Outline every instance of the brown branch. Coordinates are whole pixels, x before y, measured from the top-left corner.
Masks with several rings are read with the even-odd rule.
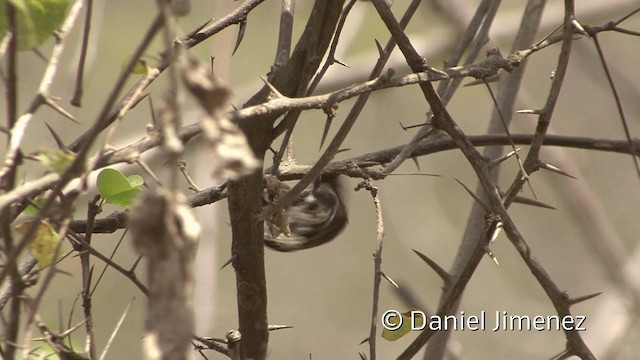
[[[91,169],[85,171],[85,161],[91,146],[101,131],[101,127],[108,112],[129,75],[134,65],[149,44],[152,36],[159,28],[161,24],[157,18],[150,27],[145,38],[137,48],[132,58],[116,81],[109,96],[96,120],[87,132],[88,136],[83,143],[73,161],[59,178],[38,214],[35,217],[33,222],[28,228],[17,245],[7,257],[6,264],[7,268],[0,271],[0,284],[4,279],[7,273],[6,269],[11,268],[30,240],[35,235],[38,223],[47,216],[54,203],[54,199],[71,180],[83,174],[87,176]],[[45,72],[39,92],[40,96],[44,93],[43,88],[48,88],[57,67],[58,60],[64,44],[61,39],[53,50],[49,66]],[[82,6],[82,0],[77,0],[62,26],[67,34],[77,17]],[[19,145],[19,141],[12,145],[16,152]],[[25,127],[30,117],[25,120]],[[33,114],[29,112],[25,115]]]
[[[465,32],[462,36],[452,55],[452,57],[445,62],[447,68],[458,64],[464,52],[468,49],[468,53],[464,63],[465,66],[471,65],[477,58],[481,50],[489,41],[489,33],[500,5],[500,1],[484,0],[479,5],[473,18]],[[438,92],[445,106],[449,102],[462,82],[462,78],[457,78],[439,83]]]
[[[364,92],[358,98],[335,136],[325,151],[312,168],[292,189],[283,196],[274,204],[263,208],[259,216],[263,219],[267,218],[290,203],[319,176],[322,171],[329,163],[333,158],[358,118],[368,99],[370,94],[369,92]],[[379,77],[395,45],[394,39],[390,39],[385,47],[384,52],[379,58],[369,78],[384,82],[389,78],[394,72],[388,71],[387,76]],[[416,10],[420,2],[419,0],[414,0],[407,9],[401,21],[401,27],[406,27]]]
[[[526,263],[553,303],[559,315],[564,316],[570,315],[568,304],[560,301],[562,294],[537,261],[531,256],[529,248],[508,215],[496,186],[491,179],[485,159],[480,155],[460,128],[452,118],[438,97],[430,83],[422,83],[420,87],[434,114],[433,122],[434,127],[445,131],[455,142],[458,147],[463,153],[476,173],[485,193],[489,199],[493,215],[489,217],[492,226],[500,222],[504,223],[504,227],[508,237],[514,244]],[[426,65],[423,60],[414,49],[409,39],[399,26],[394,16],[382,0],[372,0],[373,4],[387,27],[396,40],[412,71],[417,72],[422,71]],[[571,25],[573,18],[573,4],[570,0],[566,0],[565,5],[566,10],[564,23],[563,50],[559,59],[558,71],[563,75],[570,51],[573,32]],[[543,123],[538,126],[540,136],[534,136],[532,152],[537,153],[548,124],[560,88],[561,82],[552,85]],[[568,348],[575,354],[585,359],[592,359],[593,356],[577,332],[564,330],[568,343]],[[430,332],[423,332],[414,341],[398,358],[403,359],[412,357],[423,347],[431,336]],[[440,308],[452,306],[450,302]],[[456,302],[458,297],[451,298]]]
[[[17,15],[15,6],[8,1],[5,5],[7,33],[8,38],[6,54],[6,85],[7,87],[5,91],[6,101],[7,129],[13,129],[16,122],[17,112],[17,88],[18,84],[17,77],[17,56],[18,51],[17,30]]]
[[[335,61],[334,57],[343,27],[350,11],[355,3],[355,0],[352,0],[344,6],[333,37],[324,63],[313,79],[313,80],[304,93],[304,95],[309,96],[313,93],[328,69]],[[281,122],[273,131],[274,138],[278,137],[283,131],[286,131],[279,150],[275,155],[272,168],[275,175],[279,170],[281,161],[288,148],[292,153],[292,134],[298,119],[302,112],[301,110],[290,111]],[[332,119],[332,116],[328,116],[326,130]],[[331,111],[324,107],[324,111],[329,114]],[[291,158],[286,160],[290,163]],[[325,141],[322,139],[321,144]]]
[[[276,50],[276,57],[274,61],[274,68],[282,66],[288,61],[290,53],[292,40],[295,6],[295,2],[291,0],[282,0],[282,6],[280,20],[280,27],[278,39],[278,44]]]
[[[319,109],[334,106],[339,102],[357,96],[368,96],[368,92],[393,87],[433,81],[459,76],[466,77],[496,71],[502,66],[515,66],[523,60],[520,56],[512,55],[505,61],[498,59],[488,59],[484,62],[470,66],[452,68],[443,70],[446,74],[423,72],[400,77],[383,76],[367,82],[355,85],[324,95],[293,99],[289,98],[275,99],[265,103],[229,113],[227,117],[234,121],[256,120],[268,114],[279,114],[283,112],[298,109]],[[138,156],[143,152],[157,146],[161,143],[161,138],[156,134],[151,134],[136,143],[118,151],[110,152],[91,161],[96,169],[115,163],[136,161]],[[11,192],[0,197],[0,209],[13,203],[35,195],[53,186],[61,180],[57,174],[49,174],[44,177],[34,180]],[[184,128],[180,135],[183,143],[202,132],[198,125],[191,125]],[[348,132],[345,128],[352,126],[351,122],[356,120],[351,120],[343,125],[343,131],[338,133],[342,139]],[[322,163],[330,161],[335,151],[325,154]],[[334,147],[339,148],[342,141],[337,138]],[[386,55],[391,52],[385,50]],[[134,106],[133,102],[127,106]],[[359,106],[364,106],[358,101]],[[291,197],[295,197],[291,192]]]
[[[14,132],[17,113],[17,96],[18,92],[17,71],[17,28],[17,10],[11,2],[5,2],[5,7],[7,26],[7,35],[9,39],[7,46],[7,57],[6,61],[8,82],[6,91],[7,113],[7,127],[11,129],[10,142],[13,142],[18,135]],[[11,291],[10,298],[11,304],[10,312],[5,324],[5,336],[6,340],[2,355],[9,359],[13,359],[18,349],[17,347],[21,318],[22,297],[25,286],[21,278],[18,267],[15,263],[11,264],[5,263],[5,270],[8,274]],[[3,193],[15,188],[18,147],[16,146],[14,156],[5,158],[5,164],[1,171],[0,180],[0,189]],[[11,231],[11,210],[7,208],[0,211],[0,235],[2,236],[4,257],[9,257],[15,245],[13,235]]]
[[[363,173],[354,171],[354,168],[362,169],[378,165],[383,165],[392,160],[404,149],[406,145],[400,145],[355,157],[330,163],[322,172],[328,175],[344,175],[361,178]],[[640,156],[640,141],[634,141],[634,147],[631,151],[626,140],[612,140],[550,135],[545,139],[545,146],[556,146],[580,149],[627,154],[631,153]],[[528,134],[512,134],[511,140],[505,134],[488,135],[468,136],[474,146],[489,146],[508,145],[512,139],[516,145],[529,145],[534,135]],[[449,137],[443,136],[429,141],[425,140],[419,142],[410,157],[417,157],[457,149],[455,143]],[[123,211],[114,213],[95,221],[93,233],[112,233],[120,229],[126,228],[128,224],[128,212]],[[225,185],[217,187],[211,187],[195,193],[188,198],[188,203],[193,207],[205,206],[226,198]],[[299,165],[281,170],[279,180],[299,180],[309,172],[311,166],[305,165]],[[85,233],[87,229],[87,220],[75,220],[70,223],[70,230],[79,233]],[[117,159],[118,155],[114,155],[111,159]],[[194,128],[187,127],[190,133]]]
[[[197,28],[176,41],[175,47],[182,46],[188,49],[195,46],[229,26],[242,22],[250,12],[254,8],[265,0],[247,0],[232,12],[215,22],[207,26]],[[123,109],[130,104],[137,104],[144,96],[142,91],[160,75],[175,60],[165,53],[153,68],[150,69],[148,74],[138,81],[122,98],[114,107],[112,104],[110,114],[106,117],[101,125],[100,131],[104,130],[120,116]],[[92,137],[88,130],[80,136],[67,147],[71,150],[76,152],[88,138]],[[136,60],[140,57],[132,56],[132,60]]]
[[[145,296],[149,296],[149,291],[145,285],[138,279],[134,271],[136,269],[128,270],[124,268],[112,260],[111,258],[107,257],[87,243],[84,240],[81,236],[70,231],[70,237],[74,243],[74,247],[80,248],[80,246],[94,256],[124,276],[142,292]]]
[[[147,338],[145,344],[145,352],[148,357],[166,359],[186,360],[191,358],[191,341],[195,322],[192,304],[193,279],[192,264],[200,231],[200,226],[184,202],[175,199],[174,194],[164,191],[145,193],[134,208],[131,229],[135,249],[147,259],[147,275],[149,283],[148,310],[146,325]]]
[[[489,135],[501,133],[502,125],[502,113],[508,126],[511,122],[516,100],[528,62],[524,62],[508,76],[501,79],[498,86],[498,104],[493,111],[488,130]],[[453,264],[450,273],[457,274],[462,273],[466,263],[475,250],[478,239],[478,234],[482,233],[485,227],[486,212],[478,203],[474,201],[465,229],[464,233]],[[534,39],[539,29],[546,0],[529,0],[524,10],[520,27],[513,43],[512,53],[530,46]],[[441,359],[444,353],[449,335],[449,332],[440,332],[427,346],[427,350],[431,359]],[[484,149],[483,156],[489,159],[496,159],[503,151],[503,147],[488,147]],[[500,166],[492,166],[490,174],[495,182],[499,179]],[[476,192],[477,196],[484,200],[485,196],[482,187],[478,186]],[[447,301],[445,292],[441,292],[439,303]],[[479,146],[470,135],[471,140],[475,146]],[[530,138],[524,143],[529,144]],[[509,137],[500,135],[503,139]]]
[[[489,126],[488,133],[493,134],[502,133],[502,126],[508,127],[511,122],[516,100],[526,68],[528,62],[524,62],[508,76],[501,79],[498,88],[498,103],[493,111]],[[478,234],[484,232],[486,212],[478,202],[474,202],[465,229],[460,245],[457,251],[454,263],[450,271],[454,275],[462,272],[468,260],[476,249],[476,244],[478,240]],[[523,12],[521,24],[513,43],[512,53],[529,47],[537,33],[540,25],[545,4],[545,0],[529,0]],[[428,343],[427,350],[430,359],[442,359],[450,332],[442,332],[437,334],[433,340]],[[489,159],[496,159],[503,151],[503,147],[486,147],[483,152],[483,156]],[[499,179],[500,166],[493,166],[490,171],[493,182]],[[478,186],[476,192],[477,196],[484,200],[485,196],[482,186]],[[447,302],[446,292],[441,292],[440,303]],[[502,123],[503,116],[506,126]]]
[[[83,248],[80,252],[80,260],[82,272],[82,287],[81,296],[86,332],[89,357],[93,359],[96,357],[96,351],[95,334],[93,325],[91,289],[93,280],[93,268],[91,264],[90,254],[87,247],[82,246]],[[96,196],[93,200],[88,203],[87,212],[87,231],[84,237],[86,244],[90,246],[96,217],[100,210],[98,203],[100,196]]]
[[[77,68],[75,82],[75,88],[73,97],[70,103],[74,106],[80,107],[82,102],[84,70],[89,44],[89,38],[91,29],[91,25],[93,4],[93,0],[87,0],[87,5],[85,15],[85,25],[83,31],[82,44],[80,52],[80,56]]]
[[[376,360],[376,346],[378,315],[379,307],[380,285],[383,274],[382,269],[382,256],[384,233],[384,224],[382,214],[381,202],[378,193],[378,189],[373,183],[372,179],[368,178],[356,188],[356,192],[362,188],[364,188],[368,190],[373,198],[376,216],[376,249],[374,253],[374,266],[373,299],[370,331],[369,338],[370,360]]]
[[[617,108],[621,123],[622,123],[625,135],[627,138],[631,148],[633,145],[633,140],[627,119],[625,115],[623,106],[610,70],[597,34],[593,29],[587,26],[586,29],[587,33],[592,37],[596,50],[609,85]],[[636,157],[632,155],[632,160],[638,176],[640,179],[640,163]]]
[[[264,225],[256,216],[262,208],[263,194],[263,173],[261,169],[252,174],[229,182],[229,210],[233,236],[232,249],[233,265],[235,270],[238,295],[239,330],[242,335],[240,349],[242,358],[264,359],[267,352],[268,336],[266,280],[264,265]],[[303,94],[316,71],[328,47],[341,11],[343,1],[339,0],[324,1],[316,1],[306,27],[291,56],[286,65],[274,70],[269,77],[269,82],[279,92],[285,96],[290,96]],[[244,133],[257,159],[262,160],[272,141],[272,129],[274,121],[282,112],[271,112],[252,122],[242,120],[238,125]],[[249,100],[246,107],[264,103],[273,91],[266,85]]]
[[[17,166],[20,145],[24,137],[27,126],[32,119],[35,113],[39,107],[46,104],[46,99],[55,76],[59,68],[59,61],[66,44],[67,36],[71,30],[76,20],[83,5],[83,1],[77,0],[71,8],[56,37],[56,44],[53,48],[46,68],[39,85],[38,91],[32,100],[26,112],[15,121],[15,116],[10,116],[11,122],[11,138],[9,148],[5,157],[3,168],[0,171],[0,180],[5,177],[6,173]],[[12,104],[8,104],[10,110]],[[15,77],[12,81],[16,82]],[[11,70],[8,75],[11,76]]]

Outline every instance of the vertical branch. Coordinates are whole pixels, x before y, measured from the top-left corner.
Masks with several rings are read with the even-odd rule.
[[[69,33],[73,26],[82,7],[83,0],[76,0],[69,11],[65,20],[57,33],[56,44],[53,48],[46,68],[39,85],[37,93],[32,100],[26,112],[16,119],[14,114],[12,122],[9,148],[5,156],[3,168],[0,171],[0,179],[4,179],[7,173],[17,166],[20,153],[19,149],[28,125],[32,119],[37,109],[42,105],[47,104],[49,95],[49,91],[59,67],[59,62]],[[13,82],[18,81],[13,74]],[[11,58],[11,51],[8,56]],[[9,74],[13,71],[9,69]],[[9,87],[14,86],[10,83]]]
[[[176,199],[175,195],[162,190],[143,194],[132,210],[130,227],[135,248],[139,253],[147,258],[147,274],[149,285],[148,310],[146,324],[145,349],[146,359],[183,360],[192,359],[191,340],[194,329],[194,317],[192,305],[193,280],[192,265],[200,227],[190,209],[182,197]]]
[[[81,105],[83,93],[83,85],[84,71],[89,42],[91,27],[93,0],[86,0],[85,24],[83,34],[81,50],[76,75],[75,91],[72,99],[70,103],[74,106],[80,107]]]
[[[73,26],[82,6],[82,0],[76,0],[68,14],[58,33],[56,44],[53,48],[48,64],[39,86],[38,92],[34,98],[26,113],[21,116],[16,122],[11,130],[9,146],[0,175],[1,182],[13,181],[14,175],[20,153],[20,146],[25,134],[26,129],[35,112],[41,105],[46,104],[46,96],[59,67],[59,60],[65,45],[67,36]],[[39,214],[17,244],[11,250],[5,249],[7,255],[6,258],[5,266],[0,272],[0,283],[2,283],[7,273],[7,269],[12,269],[17,259],[24,249],[30,240],[35,234],[38,222],[42,219],[52,206],[55,195],[60,193],[62,189],[71,178],[73,172],[69,169],[65,174],[67,180],[51,193]],[[7,217],[7,224],[11,223],[12,219]]]
[[[373,180],[369,178],[364,181],[364,184],[361,183],[356,190],[358,190],[362,187],[366,188],[372,194],[376,215],[376,224],[377,222],[376,232],[377,236],[376,241],[376,250],[374,254],[374,274],[373,299],[371,323],[369,339],[368,339],[370,351],[370,360],[376,360],[376,338],[378,318],[379,302],[380,285],[382,277],[382,254],[384,234],[384,226],[382,214],[381,203],[378,194],[378,188],[373,185]]]
[[[540,112],[534,136],[531,143],[531,147],[524,163],[524,168],[527,174],[519,173],[511,185],[504,198],[504,202],[505,206],[509,206],[513,199],[523,186],[526,176],[537,170],[542,163],[539,158],[540,151],[548,130],[555,106],[561,90],[568,67],[572,46],[573,37],[574,5],[572,0],[565,0],[565,12],[561,52],[557,61],[556,72],[544,107]]]
[[[503,223],[506,234],[532,273],[551,301],[559,316],[570,316],[571,303],[564,294],[551,279],[544,269],[531,253],[530,249],[507,212],[500,194],[490,176],[487,161],[483,158],[447,111],[430,84],[421,84],[421,89],[434,113],[434,126],[446,132],[465,156],[475,172],[490,203],[492,213],[488,214],[491,224]],[[529,155],[525,163],[525,170],[528,164],[534,169],[538,162],[537,155],[543,142],[567,67],[573,34],[574,4],[572,0],[565,0],[565,11],[563,43],[558,62],[557,77],[552,85],[545,109],[540,117]],[[396,40],[413,72],[417,72],[422,70],[426,65],[414,48],[406,35],[400,28],[394,16],[381,0],[371,0],[380,16]],[[580,332],[564,329],[567,342],[566,353],[588,359],[595,358],[580,336]],[[404,359],[414,356],[426,343],[431,335],[427,332],[423,332],[414,341],[399,357]],[[525,181],[520,173],[511,189],[519,189]],[[440,315],[449,313],[453,308],[450,301],[445,308],[441,307]],[[463,289],[456,286],[458,292]],[[453,301],[458,301],[456,296]],[[468,263],[465,269],[469,268]]]
[[[291,48],[295,7],[295,0],[282,0],[282,7],[280,21],[280,28],[276,53],[276,57],[274,63],[274,68],[276,68],[286,64],[289,58]]]
[[[166,103],[158,115],[158,124],[160,133],[163,135],[163,149],[168,158],[167,161],[171,169],[169,187],[171,193],[178,193],[178,181],[179,171],[177,161],[184,151],[184,145],[177,135],[178,130],[182,124],[179,99],[180,99],[179,93],[180,89],[178,85],[178,75],[176,65],[168,68],[169,88],[165,98]],[[172,63],[185,50],[181,47],[174,47],[172,42],[175,37],[175,7],[183,3],[188,4],[187,8],[191,7],[189,1],[180,1],[158,0],[159,13],[162,15],[162,21],[164,24],[162,33],[165,46],[165,52]],[[177,65],[181,65],[179,61]]]
[[[309,172],[288,192],[283,196],[279,198],[275,204],[264,208],[260,216],[265,219],[284,207],[291,202],[319,176],[321,172],[329,163],[332,160],[349,133],[367,102],[371,92],[366,92],[359,96],[335,136],[327,147],[325,151],[317,161]],[[381,52],[376,64],[370,74],[369,79],[371,80],[380,76],[387,62],[392,51],[396,45],[396,40],[392,37]],[[400,26],[403,30],[412,18],[422,0],[413,0],[407,8],[400,22]],[[394,73],[388,72],[389,76]]]
[[[87,229],[82,246],[83,249],[80,254],[80,258],[82,273],[82,290],[81,294],[83,311],[85,320],[85,326],[87,337],[88,356],[92,359],[96,358],[95,336],[93,324],[91,288],[92,286],[93,270],[91,266],[89,249],[91,242],[94,224],[96,215],[100,212],[100,208],[97,203],[101,197],[97,196],[88,204],[87,217]]]
[[[16,9],[12,3],[8,1],[5,3],[6,11],[7,32],[8,40],[7,47],[6,70],[7,74],[6,81],[6,94],[7,128],[12,129],[15,123],[17,114],[17,32]]]
[[[13,3],[6,1],[7,33],[9,40],[7,47],[7,86],[6,91],[7,113],[7,125],[10,130],[15,124],[17,113],[17,19],[16,10]],[[3,358],[14,359],[20,324],[21,299],[24,286],[17,265],[4,263],[9,272],[9,281],[12,290],[11,299],[11,308],[8,320],[6,324],[6,332],[4,336],[4,342],[6,346],[3,352]],[[11,231],[11,207],[5,207],[0,213],[0,233],[3,239],[3,246],[6,258],[11,254],[14,247],[14,240]],[[16,167],[14,163],[7,171],[5,176],[0,179],[0,189],[4,192],[14,188],[15,182]]]
[[[445,63],[448,68],[457,65],[464,51],[470,46],[465,60],[463,65],[469,65],[475,62],[481,50],[489,41],[489,32],[493,25],[494,20],[502,0],[483,1],[479,6],[470,25],[465,32],[457,46],[452,58]],[[444,104],[449,102],[463,80],[463,78],[458,78],[441,82],[438,88],[438,92],[441,97]],[[483,25],[480,28],[480,19]]]
[[[264,266],[264,225],[258,216],[263,205],[263,169],[261,167],[252,174],[229,182],[229,210],[233,236],[232,251],[233,264],[236,274],[239,326],[242,338],[240,349],[242,358],[262,359],[266,358],[268,339],[266,278]],[[269,80],[278,91],[287,97],[304,93],[311,79],[316,72],[329,45],[342,9],[343,0],[316,1],[305,29],[287,64],[276,69],[269,75]],[[272,141],[272,126],[281,113],[267,115],[249,122],[240,122],[239,127],[244,133],[257,159],[262,160]],[[252,97],[245,106],[260,104],[267,100],[271,90],[266,84],[262,90]]]
[[[272,167],[275,174],[279,173],[280,166],[283,156],[287,156],[286,161],[290,167],[293,159],[293,150],[292,152],[293,142],[292,133],[298,119],[303,111],[295,110],[289,112],[278,126],[274,130],[274,138],[279,136],[283,130],[286,131],[282,141],[281,147],[275,156]],[[304,95],[309,96],[313,93],[331,65],[335,63],[335,54],[340,36],[348,15],[356,0],[350,0],[344,7],[336,28],[326,59],[323,65],[314,77],[314,79],[303,94],[297,94],[301,96]],[[321,141],[321,145],[324,141],[326,131]],[[329,125],[332,118],[330,115],[328,118]]]
[[[138,80],[134,86],[127,92],[117,104],[109,102],[107,110],[111,109],[111,111],[100,125],[99,131],[106,129],[109,125],[118,119],[122,113],[126,113],[125,107],[129,108],[136,104],[145,96],[143,92],[160,74],[163,71],[171,65],[173,59],[169,59],[165,54],[155,65],[147,75]],[[204,27],[200,27],[177,40],[177,43],[188,48],[193,47],[215,34],[221,31],[232,24],[241,22],[253,9],[265,0],[247,0],[232,12],[215,22]],[[94,129],[90,128],[81,135],[68,146],[69,150],[78,152],[89,139],[94,137]],[[145,44],[152,39],[158,30],[161,24],[159,16],[155,18],[150,28],[144,36],[142,43]],[[127,76],[141,55],[147,48],[140,51],[136,50],[131,58],[131,65],[127,65],[127,68],[122,70],[122,74]]]
[[[273,69],[276,69],[284,65],[289,59],[293,33],[293,20],[295,9],[295,2],[292,0],[283,0],[280,21],[280,26],[278,38],[278,42],[276,52],[276,57],[274,62]],[[287,126],[287,131],[281,145],[280,149],[275,155],[273,163],[273,168],[274,174],[277,174],[286,149],[287,153],[287,162],[294,158],[292,132],[300,112],[293,111],[286,115],[282,122]]]
[[[625,115],[623,106],[611,72],[608,65],[596,31],[588,27],[587,29],[588,33],[592,38],[605,74],[613,96],[623,128],[626,137],[629,143],[629,148],[633,148],[633,140],[627,119]],[[632,156],[632,160],[634,164],[638,177],[640,178],[640,163],[636,156]]]
[[[498,84],[498,105],[493,111],[488,131],[489,134],[500,133],[503,128],[500,114],[504,115],[505,127],[510,125],[516,100],[527,65],[526,60],[507,77],[503,77]],[[478,234],[482,232],[485,226],[485,210],[475,201],[466,223],[465,231],[450,272],[455,276],[460,274],[471,257],[478,241]],[[524,10],[520,27],[512,46],[512,53],[527,47],[533,42],[539,28],[546,0],[529,0]],[[427,347],[427,359],[442,359],[446,350],[446,344],[449,337],[449,332],[443,332],[436,335]],[[484,147],[483,154],[484,158],[493,159],[499,157],[503,150],[502,147]],[[493,182],[497,181],[500,169],[499,165],[490,169],[489,173]],[[476,193],[482,200],[486,197],[482,188],[479,184]],[[441,304],[447,296],[445,290],[441,295],[440,302]]]
[[[149,298],[144,351],[148,359],[177,360],[192,359],[191,340],[194,331],[195,321],[192,301],[194,285],[193,262],[201,228],[178,188],[178,173],[177,160],[185,148],[176,133],[180,123],[180,114],[177,94],[179,90],[177,70],[172,67],[169,71],[169,90],[166,96],[166,103],[161,109],[158,122],[159,130],[163,136],[163,149],[171,168],[169,189],[160,188],[144,195],[132,210],[130,227],[133,237],[134,246],[140,254],[147,257],[147,275],[149,283]],[[158,0],[159,11],[158,24],[164,24],[163,31],[165,46],[170,62],[178,56],[181,49],[172,47],[175,21],[174,15],[182,15],[190,9],[190,2],[175,2],[170,7],[169,0]]]

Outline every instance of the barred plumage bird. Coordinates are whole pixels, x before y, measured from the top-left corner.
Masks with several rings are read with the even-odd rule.
[[[274,234],[267,224],[265,224],[265,245],[277,251],[288,252],[311,248],[327,243],[337,237],[344,229],[348,221],[346,210],[342,198],[341,189],[338,179],[334,177],[328,180],[318,180],[309,188],[304,191],[289,205],[285,209],[285,213],[288,220],[288,233]]]

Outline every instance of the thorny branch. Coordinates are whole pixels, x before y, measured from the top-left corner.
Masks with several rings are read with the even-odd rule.
[[[239,330],[242,336],[240,344],[240,356],[244,358],[266,359],[268,339],[266,275],[264,265],[264,229],[262,220],[257,217],[262,207],[264,186],[262,168],[252,174],[229,182],[228,187],[229,195],[228,199],[229,211],[232,228],[232,256],[236,275]],[[284,96],[300,96],[304,95],[311,79],[316,72],[332,38],[344,1],[339,0],[316,1],[304,30],[288,62],[283,66],[277,68],[269,75],[267,84],[246,103],[245,107],[260,105],[278,93]],[[255,122],[239,121],[239,127],[244,133],[256,158],[262,161],[272,142],[272,128],[275,121],[284,111],[276,111],[260,115]]]
[[[368,340],[370,351],[370,356],[371,360],[376,360],[376,346],[377,328],[379,308],[380,284],[383,276],[382,265],[382,255],[384,235],[384,223],[382,213],[382,208],[377,188],[374,184],[372,178],[367,178],[355,189],[357,191],[363,188],[369,191],[373,199],[376,216],[376,234],[376,248],[374,254],[374,267],[373,300],[370,332]]]
[[[503,224],[507,235],[547,294],[560,315],[570,314],[571,299],[564,295],[534,257],[506,211],[528,176],[545,165],[538,157],[543,144],[632,154],[635,158],[640,154],[640,143],[631,139],[620,141],[546,135],[567,67],[575,23],[572,1],[566,0],[564,30],[526,49],[517,51],[505,59],[494,51],[484,61],[439,70],[427,65],[417,54],[403,30],[412,14],[398,23],[384,1],[374,0],[374,5],[392,34],[392,39],[382,53],[377,67],[370,81],[350,86],[324,95],[301,97],[318,65],[294,67],[299,58],[286,63],[288,56],[276,54],[275,68],[290,66],[296,82],[290,82],[276,69],[268,79],[279,92],[274,98],[267,85],[243,109],[227,113],[226,118],[241,125],[259,158],[263,158],[267,147],[273,139],[268,136],[276,117],[287,112],[315,109],[334,109],[342,101],[358,96],[365,100],[355,107],[330,147],[314,167],[297,165],[276,172],[282,180],[303,179],[278,206],[284,206],[321,173],[383,179],[390,171],[370,169],[374,166],[384,166],[404,151],[410,158],[456,148],[462,151],[477,174],[492,209],[486,216],[485,227],[470,258],[454,282],[450,284],[437,314],[450,314],[484,254],[488,243],[499,224]],[[563,43],[557,70],[547,103],[540,113],[535,134],[467,136],[448,113],[432,86],[432,82],[470,77],[482,79],[493,76],[501,69],[511,71],[529,56],[559,41]],[[158,134],[149,134],[136,143],[121,149],[98,153],[89,160],[90,168],[84,169],[90,145],[102,131],[121,118],[143,98],[143,90],[175,60],[170,51],[164,53],[156,65],[116,105],[116,99],[129,71],[124,72],[92,127],[68,147],[80,153],[69,171],[61,175],[49,174],[17,187],[13,185],[21,141],[26,125],[40,105],[52,103],[46,93],[56,69],[63,36],[59,36],[60,41],[49,59],[53,71],[45,74],[42,85],[22,123],[9,113],[8,118],[12,141],[0,174],[4,184],[10,184],[0,198],[3,225],[10,226],[12,206],[49,189],[54,189],[42,213],[42,217],[63,186],[73,179],[86,178],[91,170],[118,163],[136,161],[143,152],[159,147],[163,140]],[[387,149],[345,160],[329,163],[356,119],[368,95],[374,91],[418,83],[434,113],[433,128],[446,132],[412,142],[411,152],[405,145]],[[506,196],[502,199],[489,173],[486,161],[474,147],[511,144],[533,144],[524,165],[525,172],[518,174]],[[264,268],[257,278],[247,278],[244,271],[262,268],[261,225],[252,224],[249,232],[239,229],[233,230],[241,235],[234,239],[234,256],[240,254],[246,257],[234,263],[238,276],[238,291],[249,298],[264,291]],[[262,172],[257,172],[248,179],[230,185],[230,213],[255,216],[260,208]],[[175,42],[174,46],[192,47],[232,24],[246,23],[248,13],[263,1],[246,1],[233,12],[219,21],[195,30]],[[0,294],[0,303],[4,304],[4,295],[16,298],[21,294],[21,284],[15,282],[21,275],[15,262],[33,231],[27,232],[15,248],[7,228],[3,230],[5,251],[9,256],[0,275],[0,284],[7,275],[11,280],[11,291]],[[103,233],[127,227],[128,213],[119,212],[93,222],[91,218],[72,222],[69,229],[76,232]],[[255,329],[248,328],[248,318],[240,320],[244,343],[243,353],[263,357],[266,351],[266,309],[259,309],[265,321]],[[380,77],[384,61],[397,41],[414,73],[397,77],[392,69]],[[188,199],[188,206],[203,206],[227,197],[226,185],[201,191]],[[566,352],[588,360],[594,357],[576,332],[566,332],[567,342]],[[425,331],[399,358],[411,358],[433,335]],[[178,137],[184,144],[202,132],[198,124],[179,128]],[[147,38],[143,40],[136,54],[140,55],[165,21],[158,17],[150,27]],[[601,31],[632,32],[612,22],[599,27],[589,27],[591,36]],[[84,239],[83,274],[90,275],[88,254],[101,257]],[[67,20],[70,24],[79,11],[82,1],[77,1]],[[252,301],[267,301],[259,298],[239,300],[239,308]],[[323,38],[318,55],[324,54],[328,40]],[[376,262],[376,287],[380,279],[380,264]],[[8,112],[15,112],[15,101],[10,100]],[[375,359],[375,341],[372,341],[371,357]],[[290,36],[290,23],[282,36]],[[242,193],[247,189],[253,192],[249,198]],[[15,55],[9,46],[8,59]],[[242,239],[246,234],[254,244]],[[138,286],[146,293],[146,288],[138,281]],[[15,334],[9,334],[9,340],[15,340]],[[411,3],[414,11],[419,1]],[[232,201],[238,201],[239,206],[231,205]],[[253,200],[248,208],[239,210]],[[87,310],[86,315],[89,321],[91,313]],[[276,208],[267,208],[266,213]]]
[[[328,176],[344,175],[361,179],[363,175],[379,178],[385,177],[382,173],[374,169],[362,172],[363,170],[388,163],[404,149],[406,145],[401,145],[330,163],[322,172]],[[634,148],[630,151],[626,140],[614,140],[548,135],[545,141],[545,146],[554,146],[626,154],[630,153],[640,157],[640,141],[634,142]],[[508,145],[511,140],[518,145],[529,145],[534,135],[526,134],[513,134],[510,139],[502,134],[487,135],[469,136],[469,139],[474,146],[487,146]],[[409,155],[413,158],[433,154],[440,152],[457,149],[455,143],[447,136],[440,136],[436,139],[418,141],[415,151]],[[95,220],[93,233],[111,233],[128,226],[128,212],[115,212],[103,218]],[[187,200],[191,207],[199,207],[209,205],[226,198],[225,186],[207,188],[192,195]],[[296,165],[298,166],[283,168],[279,174],[279,180],[300,180],[312,167],[308,165]],[[70,229],[79,233],[86,233],[87,220],[73,220],[70,225]]]
[[[551,300],[560,316],[570,315],[569,302],[539,263],[532,255],[529,248],[509,216],[495,184],[491,179],[486,162],[470,142],[466,136],[447,111],[430,83],[419,84],[434,114],[433,126],[446,132],[453,140],[466,157],[476,173],[490,203],[492,214],[488,214],[492,227],[498,222],[503,223],[507,235],[521,255],[524,260]],[[525,169],[529,170],[532,163],[538,163],[537,156],[550,121],[554,106],[559,94],[571,49],[574,16],[573,1],[567,0],[565,4],[565,13],[562,51],[558,61],[557,74],[552,86],[547,103],[540,117],[530,152],[525,163]],[[387,27],[396,40],[411,69],[415,72],[421,72],[426,65],[425,60],[418,55],[407,36],[401,29],[389,8],[380,0],[372,0],[373,4]],[[564,330],[568,342],[567,351],[584,359],[594,359],[593,355],[583,341],[578,332]],[[426,343],[432,334],[424,331],[398,358],[403,359],[413,357]],[[446,315],[458,299],[457,295],[440,307]],[[520,174],[514,183],[524,184],[526,174]],[[456,283],[460,283],[461,276]]]
[[[364,83],[354,85],[323,95],[298,98],[273,99],[265,103],[231,112],[226,116],[231,120],[236,121],[251,120],[270,113],[279,113],[299,109],[323,109],[334,105],[342,101],[373,91],[399,86],[404,86],[445,79],[492,73],[502,67],[512,68],[539,49],[540,45],[536,44],[528,50],[519,51],[510,56],[505,60],[492,56],[480,64],[444,69],[437,73],[429,72],[420,72],[398,77],[386,75]],[[134,144],[117,151],[108,152],[96,159],[91,160],[96,169],[106,166],[124,162],[133,162],[144,152],[158,146],[161,140],[157,134],[150,134]],[[28,182],[6,194],[0,197],[0,209],[25,198],[34,196],[43,191],[54,186],[61,178],[56,174],[49,174],[38,179]],[[180,133],[182,141],[187,141],[201,133],[198,125],[190,125],[183,128]],[[84,135],[72,143],[71,148],[82,139]],[[612,30],[602,26],[601,31]],[[552,40],[545,40],[545,45]]]

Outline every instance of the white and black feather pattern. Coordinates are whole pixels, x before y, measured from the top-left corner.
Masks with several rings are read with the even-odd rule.
[[[329,181],[318,181],[311,187],[302,192],[286,209],[289,224],[290,236],[283,234],[274,239],[269,230],[265,226],[265,245],[277,251],[286,252],[295,251],[315,247],[326,243],[336,238],[339,233],[343,231],[348,221],[347,215],[341,195],[340,186],[337,179],[333,178]]]

